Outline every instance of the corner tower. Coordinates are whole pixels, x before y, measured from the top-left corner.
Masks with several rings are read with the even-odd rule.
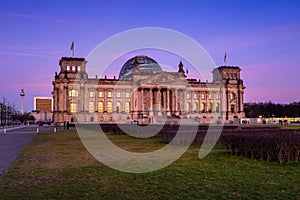
[[[54,81],[52,82],[53,86],[53,93],[52,91],[53,99],[53,118],[54,122],[64,123],[66,121],[71,121],[72,116],[73,112],[77,112],[79,109],[78,104],[80,91],[73,89],[73,86],[76,81],[87,81],[88,77],[86,70],[86,65],[87,61],[83,58],[66,57],[62,57],[59,62],[60,70],[59,74],[56,71]],[[74,103],[69,99],[74,96]]]
[[[241,78],[240,74],[241,70],[239,67],[235,66],[220,66],[222,67],[215,68],[212,73],[213,73],[213,83],[217,83],[221,84],[221,111],[223,120],[235,122],[239,119],[245,117],[243,99],[244,101],[244,92],[245,86],[243,85],[243,81]]]

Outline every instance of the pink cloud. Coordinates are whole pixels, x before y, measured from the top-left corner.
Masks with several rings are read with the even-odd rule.
[[[59,23],[65,23],[63,24],[70,23],[71,23],[71,21],[60,19],[53,18],[49,16],[37,15],[28,14],[20,13],[15,13],[0,11],[0,15],[2,15],[12,17],[22,18],[31,19],[46,20]]]

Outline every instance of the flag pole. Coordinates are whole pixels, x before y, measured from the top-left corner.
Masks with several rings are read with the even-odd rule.
[[[72,52],[72,57],[74,57],[74,40],[71,45],[70,49]]]

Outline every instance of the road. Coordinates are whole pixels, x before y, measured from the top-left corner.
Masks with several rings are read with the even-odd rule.
[[[17,157],[22,149],[36,136],[37,132],[37,127],[35,126],[31,126],[27,127],[19,127],[11,128],[7,129],[7,131],[5,135],[3,132],[3,128],[0,132],[0,177],[4,174],[10,164],[14,163],[13,162]]]

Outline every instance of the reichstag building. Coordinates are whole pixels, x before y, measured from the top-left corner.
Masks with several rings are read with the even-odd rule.
[[[183,68],[183,63],[179,61],[178,72],[171,72],[163,71],[160,65],[153,59],[147,56],[140,55],[129,59],[122,67],[117,78],[89,78],[86,70],[87,62],[85,58],[63,57],[59,60],[60,72],[55,74],[55,78],[53,82],[53,96],[54,104],[53,119],[55,123],[62,123],[66,122],[75,123],[130,123],[134,122],[142,124],[157,123],[161,123],[167,120],[171,123],[183,119],[192,119],[201,123],[220,122],[230,123],[244,117],[243,98],[245,88],[240,77],[241,68],[233,66],[223,66],[213,69],[213,80],[210,82],[187,78],[187,75]]]

